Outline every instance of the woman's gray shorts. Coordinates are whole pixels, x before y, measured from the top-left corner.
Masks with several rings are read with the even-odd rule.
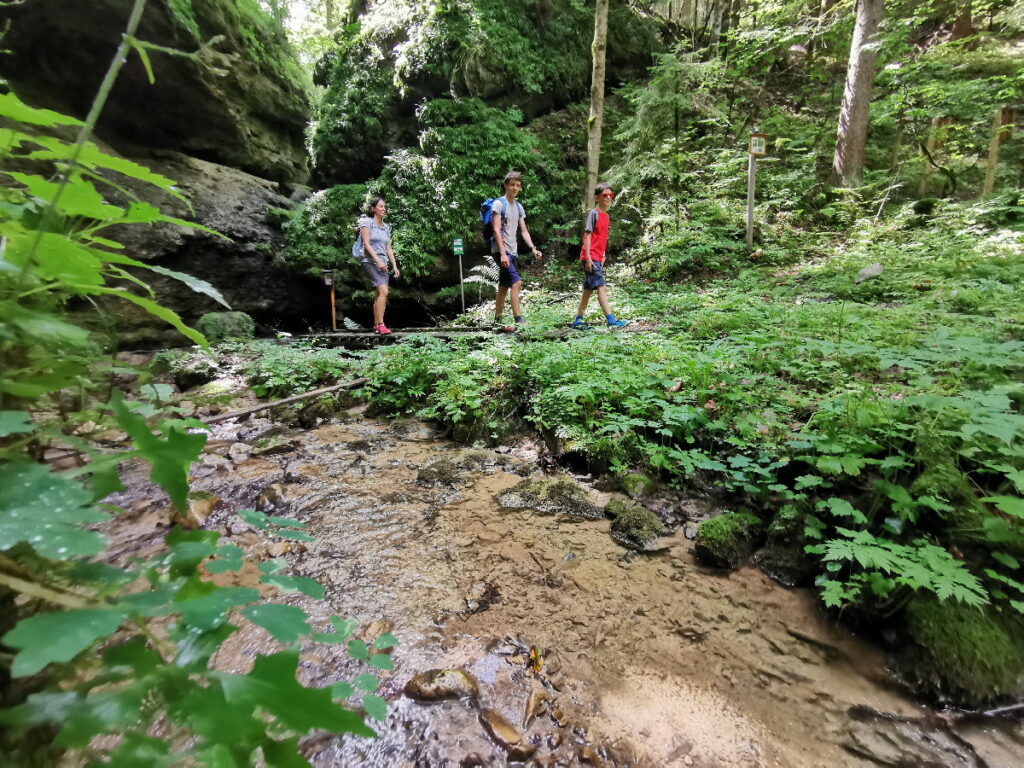
[[[387,286],[389,281],[389,275],[387,270],[379,269],[373,261],[365,261],[361,263],[369,278],[373,287],[383,286]]]

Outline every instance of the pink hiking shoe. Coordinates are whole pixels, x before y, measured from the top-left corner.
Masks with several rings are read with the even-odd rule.
[[[375,332],[379,335],[388,335],[393,332],[383,323],[379,323],[374,326]]]

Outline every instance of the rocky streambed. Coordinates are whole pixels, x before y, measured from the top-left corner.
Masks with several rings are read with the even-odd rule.
[[[902,694],[885,671],[881,653],[823,618],[810,591],[784,589],[750,566],[728,574],[701,568],[682,529],[642,555],[616,544],[608,520],[593,514],[611,499],[581,478],[562,477],[556,494],[536,493],[547,479],[537,468],[538,447],[526,442],[500,451],[467,450],[442,439],[425,422],[377,422],[356,408],[307,429],[289,428],[265,418],[219,423],[193,476],[195,494],[190,523],[220,530],[257,560],[283,556],[292,575],[315,577],[327,588],[323,601],[292,594],[282,599],[305,609],[321,629],[334,614],[360,620],[359,636],[368,641],[388,630],[399,638],[394,672],[384,673],[381,694],[390,702],[387,719],[374,724],[377,740],[314,733],[302,746],[314,766],[487,766],[521,762],[541,766],[984,766],[1008,768],[1024,765],[1024,731],[1018,720],[972,719],[931,711]],[[119,502],[130,510],[111,533],[115,559],[157,547],[170,517],[165,501],[138,466]],[[336,646],[308,643],[300,670],[307,685],[326,686],[369,670]],[[262,629],[248,624],[228,641],[214,660],[220,667],[238,671],[279,646]],[[249,508],[301,519],[316,541],[302,544],[266,538],[234,513]],[[255,568],[224,577],[253,581]],[[558,495],[570,497],[567,508],[553,503]]]

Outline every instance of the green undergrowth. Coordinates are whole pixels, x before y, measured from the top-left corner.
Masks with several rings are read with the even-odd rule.
[[[565,333],[578,293],[528,285],[523,297],[529,323],[514,337],[445,341],[424,336],[373,350],[365,356],[368,395],[382,412],[430,417],[475,438],[499,438],[511,422],[541,432],[558,453],[572,452],[620,474],[642,471],[679,486],[698,484],[767,519],[786,508],[786,527],[803,537],[825,603],[881,617],[899,613],[916,593],[1012,613],[1024,613],[1024,511],[1023,386],[1022,297],[1024,254],[1019,201],[1004,195],[979,204],[940,203],[923,223],[908,207],[879,223],[863,219],[827,255],[796,266],[737,265],[728,277],[676,285],[651,279],[635,266],[611,266],[611,303],[617,315],[634,320],[633,331]],[[467,325],[485,320],[490,307],[484,303],[456,322]],[[878,262],[882,274],[858,282],[859,271]]]

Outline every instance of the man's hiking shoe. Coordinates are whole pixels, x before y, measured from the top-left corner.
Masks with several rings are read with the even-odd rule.
[[[374,326],[374,330],[376,334],[381,335],[388,335],[393,332],[383,323],[379,323]]]
[[[501,333],[513,333],[518,330],[518,325],[495,325],[494,328],[495,331]]]
[[[621,328],[629,325],[629,321],[616,319],[614,319],[607,322],[608,328]]]
[[[570,326],[575,330],[580,330],[585,331],[591,329],[591,326],[585,322],[581,321],[574,321]]]

